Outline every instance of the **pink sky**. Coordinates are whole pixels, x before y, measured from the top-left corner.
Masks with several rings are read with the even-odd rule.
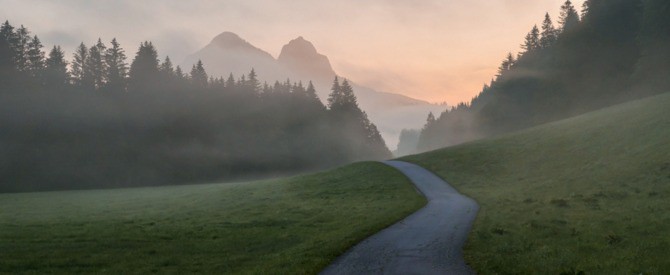
[[[39,0],[0,0],[0,19],[6,19],[15,25],[23,24],[40,37],[47,47],[57,44],[63,45],[71,58],[72,49],[81,41],[89,45],[100,37],[107,42],[115,36],[131,57],[141,41],[150,40],[156,44],[161,55],[169,55],[178,63],[187,55],[208,43],[216,35],[224,31],[232,31],[276,57],[283,45],[299,35],[313,42],[319,51],[329,57],[336,71],[354,81],[381,91],[394,92],[433,102],[446,102],[453,104],[471,99],[494,74],[499,63],[509,51],[517,52],[524,36],[534,24],[540,24],[546,11],[556,20],[563,0],[441,0],[406,1],[384,0],[349,0],[327,1],[304,0],[282,1],[260,0],[196,1],[164,0],[130,0],[108,1],[68,0],[57,1]],[[583,0],[578,0],[573,3],[580,9]]]

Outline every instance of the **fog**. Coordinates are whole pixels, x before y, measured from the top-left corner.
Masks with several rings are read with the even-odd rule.
[[[195,52],[224,30],[235,32],[276,57],[284,44],[295,37],[303,36],[318,44],[320,51],[331,58],[335,70],[358,84],[381,91],[396,93],[431,102],[447,102],[451,104],[469,100],[476,94],[483,83],[487,83],[495,73],[497,61],[508,52],[518,48],[520,38],[548,11],[556,18],[562,0],[521,0],[431,1],[411,2],[380,0],[352,1],[292,1],[290,5],[282,2],[264,0],[244,1],[132,1],[128,0],[96,2],[77,0],[54,1],[36,0],[1,0],[0,18],[23,24],[40,35],[46,45],[62,45],[70,57],[79,42],[94,41],[99,37],[106,41],[115,37],[128,48],[135,48],[141,41],[150,40],[160,49],[161,56],[168,55],[176,62]],[[573,1],[578,8],[583,1]]]
[[[380,160],[391,156],[377,132],[371,132],[360,121],[356,110],[329,111],[314,97],[290,84],[277,86],[260,94],[256,94],[244,84],[225,86],[213,83],[206,88],[197,88],[193,83],[167,79],[157,86],[136,90],[131,85],[128,92],[117,93],[106,90],[89,90],[74,86],[58,91],[36,87],[22,88],[27,82],[15,81],[11,88],[0,93],[0,123],[4,126],[0,138],[0,176],[0,191],[4,192],[91,188],[125,187],[241,180],[280,176],[319,170],[359,160]]]

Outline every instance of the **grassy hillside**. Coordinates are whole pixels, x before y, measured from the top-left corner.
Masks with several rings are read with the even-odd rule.
[[[465,251],[468,262],[481,274],[571,274],[583,271],[589,274],[658,274],[669,271],[670,223],[670,93],[636,101],[494,139],[481,141],[404,158],[434,171],[464,193],[477,200],[482,207]]]
[[[133,273],[203,273],[214,274],[247,273],[288,274],[315,273],[352,245],[420,208],[426,201],[415,192],[407,179],[395,170],[379,163],[360,163],[327,172],[281,180],[246,183],[87,191],[50,192],[15,194],[0,194],[0,273],[73,273],[77,272],[122,274]]]

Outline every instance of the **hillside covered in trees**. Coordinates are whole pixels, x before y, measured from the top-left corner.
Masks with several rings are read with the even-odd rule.
[[[349,81],[335,78],[327,107],[320,101],[312,84],[294,83],[289,80],[272,84],[260,83],[254,69],[236,79],[232,74],[226,78],[209,76],[200,60],[187,75],[179,66],[174,67],[169,57],[159,60],[157,51],[151,42],[143,42],[129,65],[124,50],[115,39],[107,46],[101,40],[89,47],[81,43],[69,63],[60,46],[54,46],[48,53],[44,53],[42,43],[23,26],[16,28],[6,21],[0,28],[0,180],[0,192],[157,185],[263,177],[319,169],[358,160],[388,158],[390,154],[376,127],[359,107]]]
[[[525,38],[521,52],[517,55],[510,53],[501,64],[499,72],[490,83],[484,86],[480,94],[467,103],[461,103],[436,117],[430,114],[417,143],[410,140],[401,141],[405,147],[411,145],[419,151],[425,151],[508,132],[576,115],[622,102],[670,91],[670,2],[663,0],[587,0],[580,14],[569,0],[564,3],[556,28],[548,13],[540,26],[534,26]]]

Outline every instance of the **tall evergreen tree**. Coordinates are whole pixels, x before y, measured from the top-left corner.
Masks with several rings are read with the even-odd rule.
[[[0,30],[0,93],[10,92],[14,85],[16,80],[17,72],[14,60],[14,52],[9,42],[9,40],[13,34],[13,30],[10,29],[11,25],[6,21],[2,26],[2,30]]]
[[[498,69],[498,76],[499,76],[503,75],[506,71],[510,70],[512,67],[516,62],[516,61],[512,53],[510,52],[503,61]]]
[[[359,109],[358,103],[352,87],[347,79],[346,79],[342,82],[341,89],[341,99],[340,97],[339,102],[337,105],[344,109],[349,110]]]
[[[557,39],[558,32],[557,31],[553,24],[553,22],[549,14],[550,13],[546,13],[544,21],[543,20],[540,42],[540,47],[543,48],[548,48],[554,44]]]
[[[193,86],[199,89],[203,89],[207,87],[208,81],[208,77],[203,64],[201,60],[198,60],[197,64],[193,65],[191,72],[191,79]]]
[[[319,103],[321,106],[322,104],[317,94],[314,86],[312,82],[313,81],[309,81],[307,88],[305,92],[307,97],[308,98],[316,102],[320,102]]]
[[[89,51],[85,44],[82,42],[77,48],[74,54],[73,60],[71,64],[71,72],[73,83],[77,88],[84,90],[92,90],[94,87],[94,81],[88,65]]]
[[[540,48],[540,33],[538,28],[536,24],[530,32],[526,35],[524,43],[521,48],[524,49],[524,53],[527,53],[532,52]]]
[[[292,93],[297,95],[303,97],[306,95],[306,90],[303,84],[302,85],[302,81],[301,81],[297,83],[294,82],[292,87],[291,88]]]
[[[561,7],[559,22],[561,26],[561,30],[564,32],[572,29],[578,25],[580,21],[579,15],[577,11],[570,0],[566,0],[566,1]]]
[[[19,71],[28,72],[30,69],[30,62],[28,56],[29,43],[31,40],[30,33],[27,28],[22,25],[17,29],[14,36],[10,41],[15,53],[15,62],[17,67]]]
[[[14,31],[14,27],[6,20],[1,26],[0,24],[0,36],[5,39],[9,46],[10,40],[15,35]]]
[[[427,129],[431,127],[436,123],[436,119],[433,113],[431,112],[430,111],[427,117],[426,122],[424,129]]]
[[[225,87],[231,89],[235,86],[235,79],[233,74],[231,73],[230,73],[225,83]]]
[[[338,77],[336,76],[331,87],[331,94],[330,92],[327,102],[328,100],[328,108],[331,109],[337,104],[337,102],[341,96],[341,88]]]
[[[186,76],[181,67],[178,65],[175,69],[174,73],[176,77],[179,81],[185,80],[186,78]]]
[[[89,49],[89,55],[87,59],[85,64],[89,71],[91,75],[93,81],[93,85],[96,90],[104,87],[107,81],[107,65],[105,61],[106,46],[102,43],[101,39],[98,39],[97,43]]]
[[[253,94],[257,94],[260,90],[260,82],[257,77],[257,75],[254,68],[253,67],[248,76],[248,80],[246,84],[247,84],[249,91],[255,93]]]
[[[68,63],[65,59],[65,54],[60,46],[54,46],[50,52],[49,56],[46,60],[45,78],[45,82],[48,87],[52,87],[57,90],[62,90],[69,84],[70,78],[67,68]]]
[[[33,78],[37,80],[41,84],[43,84],[43,74],[45,66],[45,54],[42,50],[43,46],[41,42],[37,36],[33,36],[33,37],[28,44],[28,48],[26,53],[28,62],[28,71]]]
[[[384,142],[376,126],[369,121],[366,113],[359,108],[353,89],[348,80],[345,79],[340,85],[338,77],[336,77],[333,83],[329,97],[329,108],[333,119],[335,119],[334,125],[342,131],[342,139],[346,140],[354,137],[353,146],[347,149],[342,149],[346,152],[349,149],[349,154],[356,155],[366,151],[371,152],[378,156],[389,157],[391,154]],[[370,157],[366,156],[357,155],[356,159],[365,159]]]
[[[111,42],[111,47],[105,51],[105,62],[107,70],[107,80],[106,91],[114,93],[120,93],[125,92],[128,73],[128,65],[126,61],[127,58],[124,51],[116,39],[114,37]]]
[[[161,64],[159,68],[159,70],[161,73],[162,77],[166,79],[170,79],[175,78],[175,71],[173,65],[169,56],[166,56],[164,60]]]
[[[160,80],[158,53],[151,42],[146,41],[141,43],[136,55],[130,67],[129,76],[129,87],[128,88],[129,92],[155,92],[156,89]]]

